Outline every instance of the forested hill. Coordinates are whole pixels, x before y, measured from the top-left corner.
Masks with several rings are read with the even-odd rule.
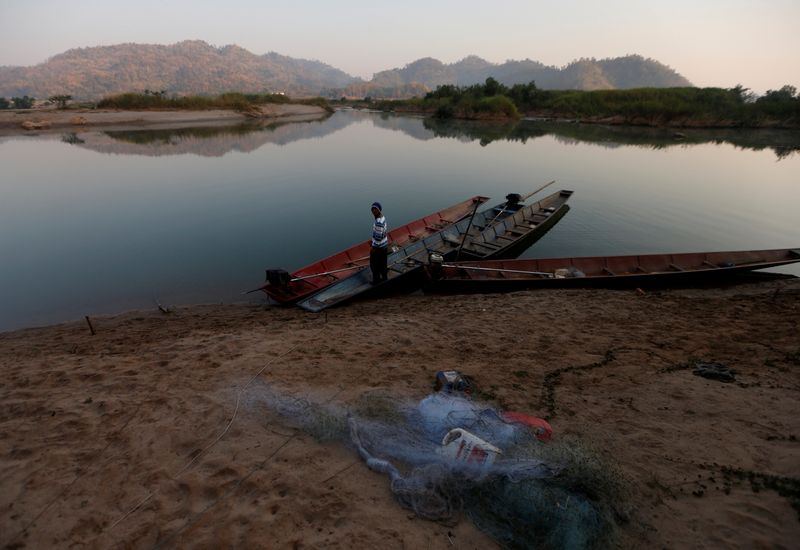
[[[185,41],[171,45],[127,44],[74,49],[53,57],[44,63],[31,67],[0,67],[0,96],[19,96],[26,95],[43,98],[59,94],[68,94],[78,98],[96,99],[110,94],[128,92],[140,92],[146,89],[181,94],[216,94],[229,91],[250,93],[263,92],[283,92],[290,95],[316,95],[323,89],[343,87],[355,81],[353,77],[340,70],[320,62],[293,58],[273,53],[257,55],[235,45],[218,48],[201,41]]]
[[[280,92],[295,96],[314,95],[340,96],[407,97],[422,95],[442,84],[466,85],[483,82],[489,75],[505,85],[534,82],[541,89],[600,89],[690,86],[689,82],[674,70],[654,60],[635,55],[603,60],[581,59],[561,68],[546,65],[529,59],[495,64],[473,55],[449,65],[432,58],[420,59],[404,67],[376,73],[369,83],[321,62],[293,58],[273,53],[258,55],[237,46],[214,47],[202,41],[185,41],[171,45],[126,44],[74,49],[55,56],[43,63],[30,67],[0,67],[0,97],[31,96],[38,98],[67,94],[79,99],[96,99],[114,93],[164,90],[171,94],[217,94],[229,91],[249,93]]]
[[[561,68],[550,66],[528,59],[519,61],[511,60],[501,64],[492,63],[476,56],[470,56],[452,64],[445,64],[433,58],[420,59],[403,67],[376,73],[371,82],[354,84],[348,87],[345,95],[371,95],[379,97],[403,97],[404,93],[392,95],[392,90],[400,90],[417,87],[421,90],[428,91],[445,84],[464,86],[482,83],[490,76],[505,85],[524,84],[534,81],[539,89],[572,89],[587,90],[610,89],[625,89],[647,87],[684,87],[693,85],[673,69],[655,60],[636,55],[629,56],[605,59],[579,59]]]

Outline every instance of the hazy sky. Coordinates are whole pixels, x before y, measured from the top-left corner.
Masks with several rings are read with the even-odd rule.
[[[70,48],[131,42],[169,44],[188,39],[201,39],[218,46],[235,43],[259,55],[273,50],[284,55],[320,60],[359,77],[370,78],[375,71],[401,66],[426,55],[451,63],[473,53],[494,62],[527,58],[560,67],[579,57],[605,58],[635,53],[661,61],[680,72],[696,85],[731,87],[739,83],[760,92],[787,84],[800,85],[800,0],[673,0],[662,2],[639,0],[578,1],[454,0],[407,0],[403,1],[359,0],[318,1],[245,0],[0,0],[0,65],[34,65]]]

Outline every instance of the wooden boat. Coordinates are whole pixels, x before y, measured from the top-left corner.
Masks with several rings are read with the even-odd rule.
[[[520,252],[544,235],[569,209],[566,203],[573,191],[562,190],[529,205],[521,203],[531,195],[523,197],[516,194],[508,195],[505,202],[483,211],[416,242],[412,243],[388,255],[388,280],[377,285],[372,285],[372,275],[369,269],[357,272],[298,302],[299,306],[309,311],[318,312],[369,292],[384,291],[389,287],[396,288],[405,285],[406,289],[420,288],[425,279],[422,267],[428,263],[430,254],[437,255],[443,259],[458,258],[460,250],[470,257],[503,257],[508,254]],[[524,231],[509,232],[509,228],[521,227],[524,222]]]
[[[510,210],[509,215],[474,222],[469,237],[457,254],[460,260],[480,260],[494,258],[515,258],[536,241],[570,209],[567,203],[573,192],[568,190],[562,190],[527,206],[521,207],[517,204],[507,204],[505,208]]]
[[[429,280],[426,284],[427,291],[454,293],[497,292],[537,288],[590,287],[617,288],[674,285],[701,282],[711,282],[730,275],[800,262],[800,249],[786,249],[641,255],[482,261],[478,262],[444,262],[427,266],[426,273]]]
[[[267,283],[255,290],[262,290],[273,300],[281,304],[290,304],[313,294],[367,266],[369,261],[370,241],[367,240],[338,253],[306,266],[291,273],[280,270],[267,270]],[[447,227],[472,214],[476,208],[487,201],[489,197],[475,196],[469,199],[392,230],[388,233],[391,244],[401,247],[422,239]]]

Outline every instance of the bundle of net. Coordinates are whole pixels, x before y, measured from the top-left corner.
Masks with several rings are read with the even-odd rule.
[[[392,492],[400,504],[422,518],[452,525],[465,515],[480,529],[508,548],[587,548],[607,545],[612,535],[616,511],[614,503],[622,486],[615,471],[577,441],[541,442],[524,426],[506,422],[492,405],[456,394],[434,393],[418,401],[393,396],[384,391],[372,391],[364,394],[348,407],[316,403],[270,392],[267,405],[291,424],[321,440],[337,440],[354,448],[369,468],[388,475]],[[492,460],[472,461],[455,458],[452,446],[442,444],[455,433],[476,437],[498,450]]]

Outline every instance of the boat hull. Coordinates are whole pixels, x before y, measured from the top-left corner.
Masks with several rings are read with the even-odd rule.
[[[411,244],[392,254],[388,258],[389,271],[388,280],[373,287],[369,270],[363,270],[326,288],[315,294],[298,302],[300,307],[309,311],[318,312],[358,297],[366,297],[393,291],[419,289],[425,281],[424,267],[428,262],[430,254],[435,253],[447,260],[456,257],[469,247],[474,250],[484,250],[492,256],[499,256],[507,252],[513,246],[518,247],[508,253],[517,253],[545,234],[568,210],[565,203],[573,192],[561,191],[530,205],[517,204],[510,207],[504,203],[478,213],[471,219],[466,219],[424,239]],[[496,229],[498,234],[505,234],[505,223],[510,220],[517,224],[524,219],[533,219],[534,214],[550,208],[531,229],[509,243],[501,241],[502,245],[491,246],[492,239],[486,240],[486,235]],[[474,245],[476,240],[487,243],[484,247]]]
[[[291,305],[328,287],[367,267],[369,258],[370,241],[364,241],[341,252],[292,272],[288,277],[289,281],[284,284],[273,284],[267,283],[258,289],[266,293],[273,302],[282,305]],[[390,243],[402,247],[431,235],[471,215],[476,208],[487,201],[488,197],[477,196],[394,229],[389,232]]]
[[[800,249],[772,249],[765,250],[595,257],[558,258],[445,263],[440,269],[430,265],[426,270],[426,292],[447,293],[473,293],[506,292],[542,288],[646,288],[711,284],[729,281],[734,277],[754,271],[800,262]],[[586,276],[552,277],[558,270],[578,270]]]

